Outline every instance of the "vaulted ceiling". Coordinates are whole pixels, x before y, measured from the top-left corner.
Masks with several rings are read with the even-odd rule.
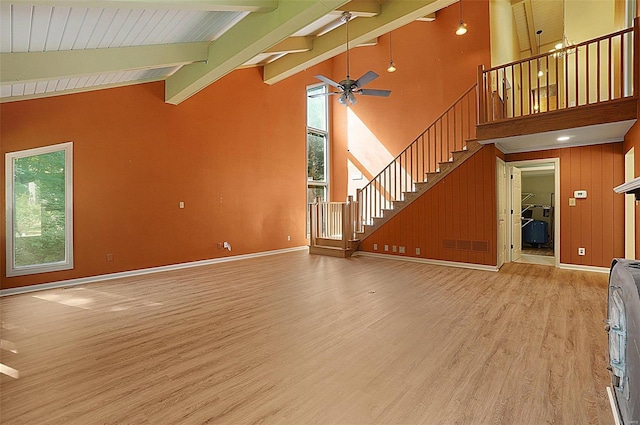
[[[264,66],[264,83],[272,84],[346,51],[344,31],[338,30],[342,11],[350,11],[354,18],[349,24],[351,45],[375,42],[376,38],[417,19],[428,17],[457,0],[164,0],[8,0],[0,3],[0,101],[11,101],[51,96],[161,80],[165,80],[165,102],[178,104],[235,69],[247,66]]]

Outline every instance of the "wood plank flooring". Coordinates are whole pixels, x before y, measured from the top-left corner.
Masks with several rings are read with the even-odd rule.
[[[0,423],[5,424],[387,424],[613,424],[607,398],[606,337],[602,322],[606,315],[606,275],[525,264],[506,264],[499,273],[468,270],[361,257],[342,259],[293,253],[7,297],[0,300],[2,324],[0,350]]]

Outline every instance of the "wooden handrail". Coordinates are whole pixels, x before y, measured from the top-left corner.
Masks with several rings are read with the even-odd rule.
[[[638,78],[639,43],[638,18],[635,18],[633,28],[628,28],[556,50],[487,69],[478,68],[478,123],[482,124],[507,120],[540,113],[586,105],[596,104],[637,95],[640,84]],[[625,89],[625,82],[630,82],[633,86],[632,93]],[[629,44],[633,44],[633,55],[625,49]]]

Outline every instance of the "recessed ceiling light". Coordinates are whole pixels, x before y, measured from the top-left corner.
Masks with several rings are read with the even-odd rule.
[[[557,138],[557,141],[561,141],[560,142],[569,140],[572,137],[568,136],[562,136]]]

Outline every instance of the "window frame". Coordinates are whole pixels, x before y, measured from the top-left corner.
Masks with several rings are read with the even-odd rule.
[[[313,187],[323,187],[326,197],[326,201],[330,201],[330,165],[329,161],[330,155],[330,129],[331,125],[329,120],[330,114],[330,109],[329,94],[323,98],[325,101],[325,116],[326,130],[324,130],[309,126],[308,103],[305,116],[306,120],[305,124],[306,130],[305,143],[306,161],[306,193],[306,197],[307,206],[310,205],[308,194],[309,189]],[[312,181],[308,180],[309,152],[309,134],[314,133],[325,137],[324,163],[325,181]],[[329,93],[329,86],[323,82],[318,84],[308,85],[305,90],[306,96],[308,101],[309,92],[320,87],[325,87],[325,92]]]
[[[6,277],[11,277],[73,269],[74,265],[73,249],[73,141],[59,144],[13,152],[5,153],[5,192],[6,248]],[[50,153],[64,151],[65,169],[64,177],[65,181],[65,260],[49,263],[37,264],[15,267],[15,205],[14,182],[15,160]]]

